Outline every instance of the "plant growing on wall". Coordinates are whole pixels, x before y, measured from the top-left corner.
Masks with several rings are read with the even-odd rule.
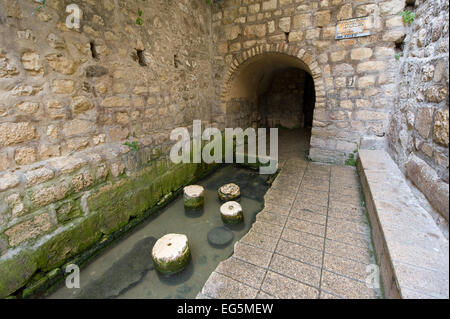
[[[136,20],[136,24],[139,25],[143,25],[143,20],[142,18],[143,12],[139,7],[138,12],[138,18]]]
[[[124,145],[129,147],[131,149],[137,152],[138,151],[138,147],[139,143],[136,141],[132,141],[134,142],[129,143],[131,142],[125,142]]]
[[[399,14],[403,17],[403,21],[408,24],[411,24],[415,19],[415,13],[414,13],[410,11],[406,10],[404,11],[403,11]]]
[[[32,14],[34,14],[42,9],[46,7],[46,0],[37,0],[36,2],[40,3],[40,5],[33,10]]]

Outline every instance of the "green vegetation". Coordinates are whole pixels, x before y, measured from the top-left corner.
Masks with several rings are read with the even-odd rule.
[[[395,59],[398,60],[403,56],[403,53],[399,53],[395,54]]]
[[[348,166],[355,166],[356,168],[357,163],[356,159],[356,155],[358,152],[358,151],[356,148],[353,153],[349,154],[347,160],[345,161],[345,165]]]
[[[138,150],[139,142],[135,141],[131,142],[132,143],[128,142],[125,142],[124,145],[127,146],[131,149],[137,152]]]
[[[143,18],[142,20],[143,11],[140,9],[138,9],[138,18],[136,20],[136,24],[139,25],[143,25]]]
[[[163,262],[165,261],[153,259],[154,264],[156,269],[160,272],[165,275],[169,275],[177,273],[183,270],[190,261],[191,259],[191,255],[190,250],[188,247],[187,249],[180,258],[173,261]]]
[[[405,23],[410,24],[415,20],[415,13],[411,12],[412,11],[405,10],[400,13],[400,16],[402,16]]]
[[[44,8],[45,6],[46,8],[46,0],[42,0],[38,1],[40,4],[39,6],[34,9],[32,13],[33,15],[37,12]]]

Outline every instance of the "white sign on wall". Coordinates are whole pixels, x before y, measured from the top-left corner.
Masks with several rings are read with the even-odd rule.
[[[372,22],[370,16],[365,16],[367,17],[362,17],[349,19],[340,21],[337,23],[335,40],[354,38],[367,36],[371,35],[370,30],[372,26]]]

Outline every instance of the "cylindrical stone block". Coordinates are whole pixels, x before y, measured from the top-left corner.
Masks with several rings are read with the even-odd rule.
[[[204,196],[205,192],[203,187],[198,185],[192,185],[184,188],[184,204],[186,208],[191,209],[197,209],[203,207],[204,203]]]
[[[237,224],[242,222],[244,218],[243,212],[242,208],[240,204],[234,201],[230,201],[225,203],[220,207],[220,211],[223,222],[227,224]]]
[[[240,197],[241,193],[240,194],[240,189],[238,185],[231,183],[232,184],[227,184],[219,188],[218,192],[219,198],[223,201],[232,201]]]
[[[159,239],[155,244],[152,251],[152,257],[155,267],[160,273],[168,275],[177,273],[183,270],[189,262],[191,256],[187,236],[180,234],[168,234]]]

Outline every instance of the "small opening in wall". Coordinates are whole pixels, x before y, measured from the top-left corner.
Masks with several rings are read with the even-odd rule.
[[[290,32],[285,32],[285,42],[288,43],[289,43],[289,38]]]
[[[174,67],[177,68],[178,68],[178,57],[175,53],[174,58]]]
[[[395,42],[395,52],[397,53],[401,53],[403,52],[405,43],[404,42],[406,36],[404,36],[402,37],[396,41]]]
[[[95,44],[92,40],[90,43],[90,48],[91,54],[93,59],[98,59],[98,54],[96,50]]]
[[[145,50],[142,50],[136,49],[137,58],[139,65],[143,66],[147,66],[147,64],[145,60],[144,53],[143,55],[144,51]]]
[[[408,6],[413,7],[415,7],[416,1],[417,0],[406,0],[405,2],[405,6],[408,7]]]

